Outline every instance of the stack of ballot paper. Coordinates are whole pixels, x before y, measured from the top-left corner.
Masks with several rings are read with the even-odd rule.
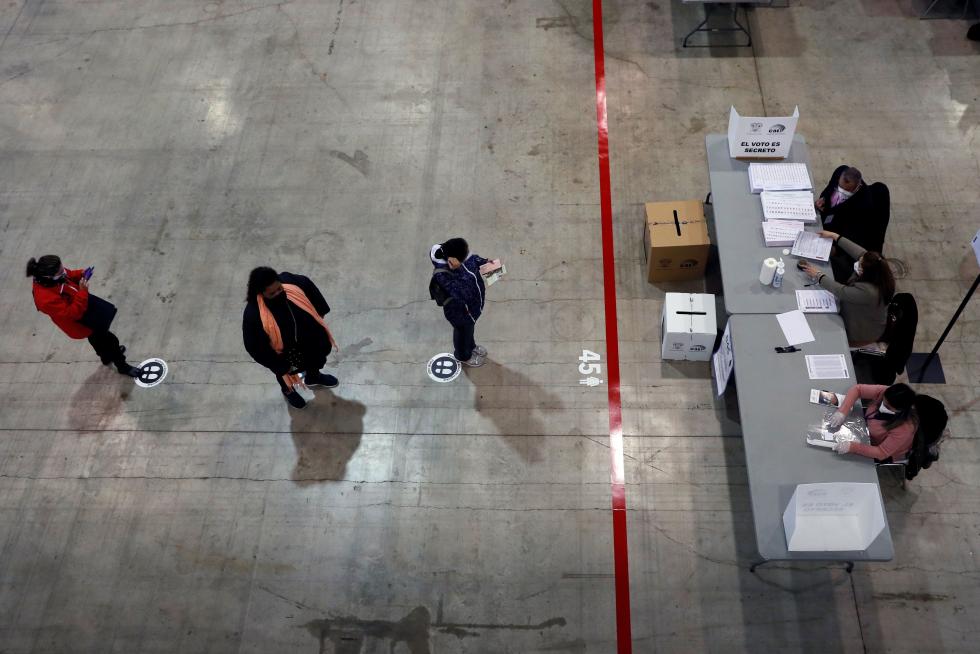
[[[806,222],[815,222],[817,217],[814,205],[813,193],[809,191],[761,191],[761,199],[764,217],[768,220],[794,220]]]
[[[762,223],[763,232],[766,245],[770,247],[775,247],[790,246],[794,244],[797,234],[805,228],[802,222],[793,220],[769,220]]]
[[[816,233],[801,231],[797,235],[792,248],[792,255],[794,256],[828,262],[833,240],[830,238],[819,237]]]
[[[837,305],[836,298],[831,292],[824,290],[796,290],[796,296],[799,310],[808,313],[837,313],[838,309]]]
[[[806,165],[802,163],[750,163],[748,169],[751,193],[759,193],[763,191],[797,191],[812,190],[812,185]]]

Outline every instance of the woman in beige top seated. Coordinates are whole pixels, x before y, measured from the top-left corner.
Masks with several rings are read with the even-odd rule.
[[[887,307],[895,293],[895,280],[888,262],[879,253],[869,251],[834,232],[820,231],[821,236],[833,239],[839,248],[855,259],[854,272],[845,285],[840,283],[808,262],[801,263],[799,267],[821,286],[836,296],[851,347],[863,347],[877,342],[884,332],[887,322]]]

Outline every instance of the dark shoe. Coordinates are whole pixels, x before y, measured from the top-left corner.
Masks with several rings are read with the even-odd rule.
[[[307,403],[305,400],[297,391],[294,390],[288,393],[284,393],[284,397],[291,406],[298,409],[302,409],[306,407]]]
[[[104,357],[101,357],[101,361],[103,365],[110,365],[114,363],[114,359],[108,359]],[[119,356],[123,357],[126,351],[126,346],[120,346],[119,351]]]
[[[117,370],[120,374],[134,378],[138,378],[141,373],[140,369],[128,364],[125,364],[117,366]]]
[[[331,375],[318,372],[314,373],[308,373],[305,378],[305,384],[309,387],[318,387],[333,388],[338,386],[339,382],[337,378]]]

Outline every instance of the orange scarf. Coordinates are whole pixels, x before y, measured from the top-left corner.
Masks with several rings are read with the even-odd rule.
[[[333,348],[337,349],[337,344],[329,329],[308,298],[301,288],[292,284],[282,284],[288,301],[309,314],[324,328]],[[274,317],[268,308],[262,295],[258,294],[257,299],[260,319],[263,327],[268,336],[273,350],[280,355],[283,351],[284,347],[280,329]],[[296,385],[305,386],[299,374],[285,373],[282,378],[290,392]]]

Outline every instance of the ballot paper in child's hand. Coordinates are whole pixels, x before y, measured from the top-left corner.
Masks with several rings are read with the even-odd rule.
[[[502,276],[506,274],[506,268],[499,259],[489,261],[480,267],[480,272],[485,281],[486,286],[490,286],[499,281]]]

